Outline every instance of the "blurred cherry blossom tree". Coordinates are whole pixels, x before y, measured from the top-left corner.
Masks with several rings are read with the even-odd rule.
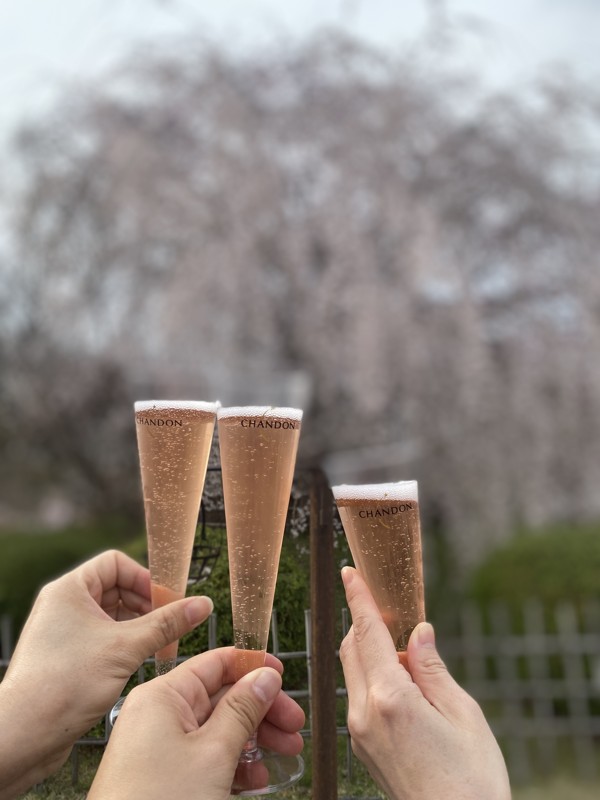
[[[12,204],[13,244],[1,344],[7,376],[1,400],[23,427],[31,455],[49,448],[68,486],[86,485],[85,499],[124,504],[124,474],[131,471],[130,400],[142,394],[187,394],[228,403],[286,401],[295,375],[306,410],[302,457],[329,463],[334,481],[420,479],[424,519],[431,515],[449,536],[462,563],[468,563],[520,525],[600,516],[600,384],[599,99],[566,76],[554,75],[516,97],[484,93],[473,76],[456,75],[413,51],[393,56],[334,32],[301,44],[241,56],[186,40],[179,52],[139,54],[103,82],[65,100],[50,118],[21,132],[15,149],[23,184]],[[79,420],[72,432],[64,416]]]

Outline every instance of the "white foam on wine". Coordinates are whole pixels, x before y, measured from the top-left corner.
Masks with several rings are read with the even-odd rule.
[[[354,485],[343,484],[331,487],[335,500],[366,500],[383,501],[387,500],[400,501],[411,501],[418,502],[418,482],[413,480],[390,483]]]
[[[219,407],[217,413],[217,418],[222,419],[230,417],[263,417],[285,419],[301,422],[303,414],[301,409],[285,407],[255,406],[239,406],[237,407]]]
[[[168,409],[201,411],[209,413],[216,413],[220,406],[220,402],[209,402],[185,400],[149,400],[147,401],[136,401],[134,404],[134,409],[136,413],[150,410],[166,410]]]

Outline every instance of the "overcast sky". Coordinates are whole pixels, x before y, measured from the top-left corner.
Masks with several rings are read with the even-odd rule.
[[[481,32],[464,36],[465,54],[495,82],[509,82],[517,86],[547,62],[564,62],[585,79],[600,78],[600,0],[436,0],[282,0],[220,0],[213,2],[194,0],[15,0],[0,0],[0,146],[21,121],[37,114],[54,101],[66,83],[99,75],[138,42],[165,41],[169,36],[200,29],[212,38],[228,41],[229,45],[252,46],[284,35],[303,36],[323,25],[339,24],[389,48],[414,39],[424,30],[427,6],[443,6],[454,15],[475,17],[487,23]]]

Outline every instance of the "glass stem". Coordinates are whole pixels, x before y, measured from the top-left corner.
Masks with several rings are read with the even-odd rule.
[[[176,665],[176,658],[169,658],[161,660],[157,659],[155,661],[155,670],[156,676],[164,675],[174,669]]]
[[[260,760],[261,756],[261,753],[258,747],[257,740],[257,732],[255,730],[244,746],[239,760],[244,762]]]

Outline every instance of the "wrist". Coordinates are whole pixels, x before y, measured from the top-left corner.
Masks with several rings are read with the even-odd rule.
[[[59,768],[68,757],[71,747],[63,742],[56,735],[54,720],[45,719],[40,712],[40,705],[31,693],[25,692],[5,678],[0,685],[0,730],[4,731],[4,742],[0,752],[0,800],[7,800],[17,795],[31,786],[42,781]]]

